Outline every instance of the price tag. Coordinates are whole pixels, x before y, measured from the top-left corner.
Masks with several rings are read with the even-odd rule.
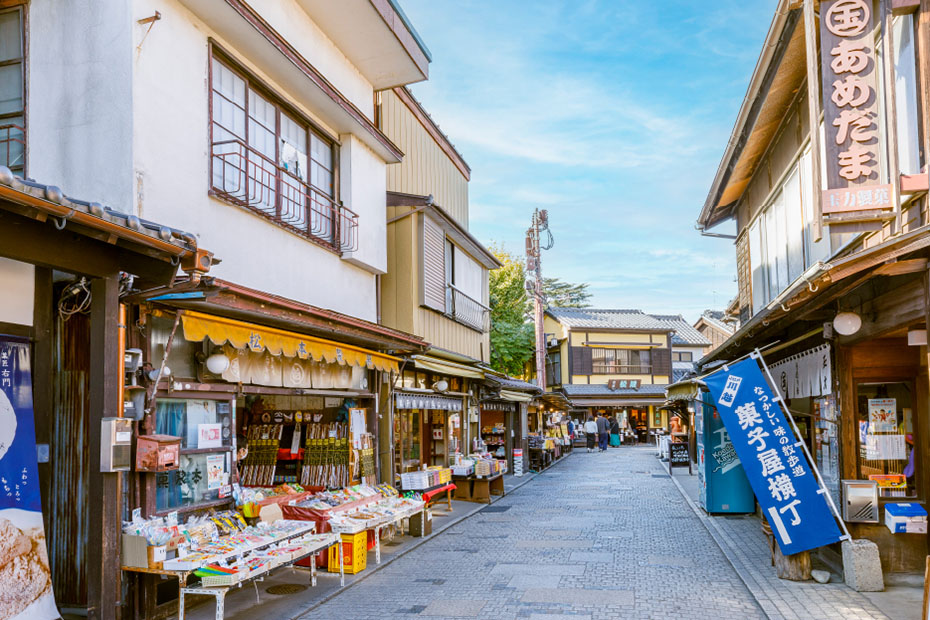
[[[132,519],[133,523],[138,523],[142,522],[143,518],[142,520],[141,508],[135,508],[132,512]]]
[[[182,559],[188,556],[189,552],[188,546],[186,543],[178,544],[177,551],[177,558]]]
[[[167,515],[167,524],[169,527],[178,526],[178,511],[173,511]]]

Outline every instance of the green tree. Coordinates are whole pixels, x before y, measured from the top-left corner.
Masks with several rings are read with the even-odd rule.
[[[523,261],[500,248],[491,245],[490,250],[503,265],[489,274],[490,319],[490,366],[496,370],[514,376],[522,376],[525,364],[533,357],[535,337],[533,325],[528,320],[532,313],[532,303],[525,289],[525,269]]]
[[[590,307],[589,301],[591,294],[588,290],[588,283],[572,284],[561,281],[559,278],[543,278],[543,288],[548,306],[576,308],[583,308]]]

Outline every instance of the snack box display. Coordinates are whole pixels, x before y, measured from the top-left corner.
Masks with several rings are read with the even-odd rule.
[[[915,503],[887,503],[885,506],[885,524],[892,533],[912,533],[927,534],[927,513],[922,505]]]

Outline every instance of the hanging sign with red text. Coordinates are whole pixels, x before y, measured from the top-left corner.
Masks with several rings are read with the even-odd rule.
[[[823,0],[820,9],[820,21],[827,191],[823,191],[823,214],[831,214],[892,209],[890,185],[880,183],[880,154],[877,95],[877,69],[874,45],[874,30],[871,0]]]

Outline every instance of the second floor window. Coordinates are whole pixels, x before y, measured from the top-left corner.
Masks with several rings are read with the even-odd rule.
[[[23,42],[23,8],[15,8],[0,12],[0,165],[7,166],[17,175],[23,176],[25,168],[25,115],[24,74],[25,54]]]
[[[355,215],[336,202],[334,144],[269,93],[255,84],[244,73],[214,56],[211,69],[212,77],[211,125],[212,129],[212,188],[217,195],[259,214],[292,231],[338,250],[354,250]]]
[[[561,352],[551,352],[547,354],[546,365],[546,381],[547,387],[561,384]]]
[[[651,352],[647,350],[632,350],[597,348],[591,348],[593,374],[651,374],[652,370]]]
[[[685,362],[693,362],[693,353],[689,351],[690,352],[683,352],[680,351],[676,352],[672,352],[672,361]]]

